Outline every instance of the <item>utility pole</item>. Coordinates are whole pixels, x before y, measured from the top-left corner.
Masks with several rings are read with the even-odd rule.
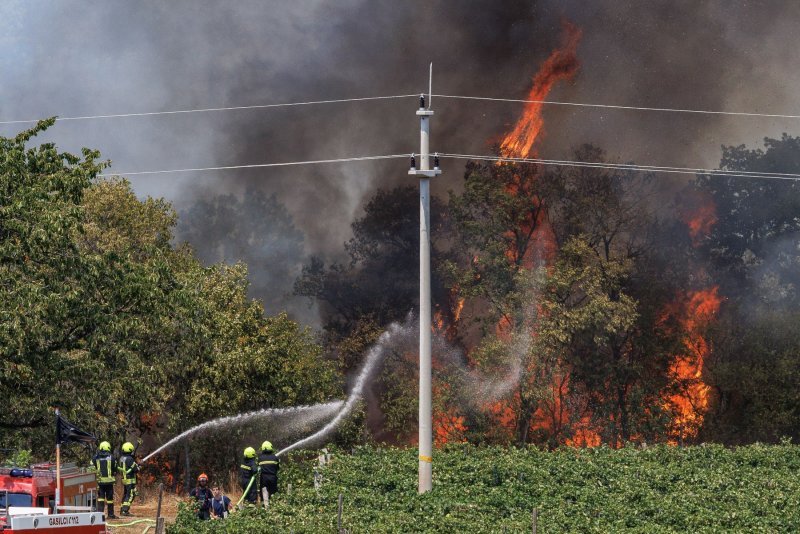
[[[431,108],[432,80],[432,64],[430,64],[428,106],[425,105],[425,94],[420,95],[419,108],[415,114],[420,117],[420,139],[419,168],[417,168],[414,154],[411,158],[411,167],[407,174],[419,176],[420,180],[420,276],[419,329],[420,333],[419,362],[419,473],[418,493],[424,493],[432,489],[432,377],[431,349],[432,327],[430,251],[430,178],[440,174],[438,155],[434,155],[434,169],[430,167],[429,139],[430,135],[430,118],[434,113]]]

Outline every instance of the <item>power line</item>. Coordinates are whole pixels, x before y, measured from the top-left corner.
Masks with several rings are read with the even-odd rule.
[[[567,160],[554,160],[535,158],[519,158],[481,155],[439,153],[439,157],[443,158],[458,159],[534,164],[546,166],[562,166],[619,170],[626,170],[638,172],[658,172],[680,174],[704,174],[716,176],[742,177],[764,179],[779,179],[795,181],[800,180],[800,174],[788,173],[776,173],[749,171],[728,171],[720,169],[711,169],[679,167],[625,164],[619,164],[608,162],[586,162]]]
[[[669,112],[699,114],[723,115],[734,116],[776,118],[799,119],[800,115],[759,113],[689,109],[654,107],[634,106],[603,104],[585,103],[561,101],[543,100],[531,100],[453,95],[448,95],[432,94],[440,98],[448,98],[453,99],[521,103],[536,103],[540,104],[596,108],[628,110],[643,111]]]
[[[392,155],[369,156],[331,159],[269,163],[211,167],[195,168],[189,168],[162,170],[106,173],[98,174],[100,177],[123,176],[150,175],[189,172],[196,172],[243,169],[277,167],[321,164],[379,160],[405,158],[409,158],[410,154],[396,154]]]
[[[534,103],[546,105],[554,105],[593,108],[626,110],[699,114],[751,117],[799,119],[800,115],[708,110],[602,104],[546,100],[534,100],[456,95],[432,94],[438,98],[447,98],[451,99],[519,103]],[[383,100],[417,97],[420,93],[410,94],[310,101],[269,104],[174,110],[151,112],[142,112],[63,117],[59,117],[57,121],[70,121],[169,115],[242,110],[263,109],[337,103]],[[43,119],[29,119],[25,120],[12,120],[0,121],[0,125],[5,124],[18,124],[33,123]]]
[[[497,162],[506,162],[547,166],[561,166],[581,168],[591,168],[640,172],[656,172],[678,174],[705,174],[713,176],[722,176],[761,179],[776,179],[796,181],[800,179],[800,174],[788,173],[777,173],[750,171],[728,171],[720,169],[712,169],[613,163],[609,162],[586,162],[570,160],[559,160],[535,158],[519,158],[483,155],[441,153],[437,155],[442,158]],[[381,160],[409,158],[411,154],[399,154],[300,161],[193,168],[188,168],[127,172],[104,173],[97,175],[101,177],[120,176],[131,176],[194,172],[280,167]]]
[[[144,112],[98,115],[85,116],[63,117],[56,118],[59,121],[71,121],[97,119],[136,117],[164,115],[187,114],[193,113],[226,111],[260,109],[338,103],[394,99],[414,97],[418,97],[419,93],[410,95],[396,95],[340,99],[298,102],[256,105],[223,107],[190,109],[152,112]],[[29,120],[16,120],[0,121],[0,124],[11,124],[32,123],[43,119],[31,119]]]

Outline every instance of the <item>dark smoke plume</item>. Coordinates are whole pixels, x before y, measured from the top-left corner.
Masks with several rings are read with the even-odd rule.
[[[794,90],[799,75],[792,46],[800,16],[800,4],[793,2],[730,3],[720,0],[639,2],[562,0],[536,1],[465,0],[460,2],[361,0],[283,2],[107,1],[5,1],[0,9],[0,74],[0,119],[26,119],[55,114],[78,115],[226,106],[413,93],[427,89],[427,64],[433,61],[435,93],[523,98],[539,64],[558,43],[563,18],[584,30],[578,53],[582,67],[572,83],[554,88],[551,99],[647,106],[794,113],[800,110]],[[47,136],[67,150],[90,145],[114,160],[115,172],[330,158],[417,151],[416,101],[412,99],[266,110],[59,123]],[[137,193],[168,197],[180,211],[225,194],[242,198],[254,190],[277,197],[304,236],[304,248],[287,262],[298,262],[311,253],[329,257],[340,253],[363,203],[379,187],[387,188],[408,181],[405,161],[133,177]],[[720,145],[754,144],[764,136],[798,132],[795,122],[550,106],[545,109],[545,134],[538,150],[542,157],[568,157],[572,147],[588,141],[625,161],[676,166],[713,166],[719,161]],[[520,104],[434,100],[433,150],[482,154],[517,119]],[[460,186],[463,164],[445,160],[445,175],[434,184],[435,194]],[[184,235],[208,235],[214,230],[200,217]],[[239,212],[229,224],[246,226],[252,214]],[[226,237],[233,241],[248,233],[232,229]],[[21,126],[4,125],[0,133],[9,136]],[[230,250],[245,249],[249,244],[241,239]],[[192,239],[195,247],[205,255],[204,242]]]

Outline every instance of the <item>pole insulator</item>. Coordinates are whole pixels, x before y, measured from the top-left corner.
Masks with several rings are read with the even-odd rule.
[[[425,98],[424,94],[421,94],[420,97],[420,106],[419,104],[420,109],[424,109],[425,107]]]
[[[410,158],[410,168],[411,170],[415,170],[416,169],[416,165],[415,156],[413,153]]]
[[[440,166],[440,162],[438,153],[435,153],[434,156],[434,170],[439,170]]]

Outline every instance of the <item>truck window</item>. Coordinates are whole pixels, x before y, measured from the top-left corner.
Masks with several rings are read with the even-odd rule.
[[[8,506],[17,506],[28,507],[32,506],[32,498],[30,494],[22,493],[8,493],[2,492],[0,495],[0,508],[5,508]]]

